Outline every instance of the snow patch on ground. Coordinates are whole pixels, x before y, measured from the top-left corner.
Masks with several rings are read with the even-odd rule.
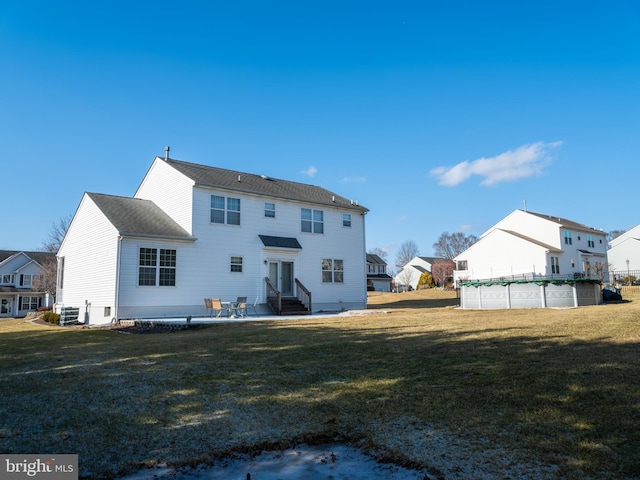
[[[145,470],[120,478],[120,480],[242,480],[292,480],[296,479],[319,480],[435,480],[425,471],[408,469],[393,464],[379,463],[372,457],[367,455],[359,449],[341,444],[303,445],[283,451],[273,451],[263,452],[257,455],[239,454],[232,457],[220,460],[211,465],[202,465],[194,468],[190,467],[173,468],[166,466]]]

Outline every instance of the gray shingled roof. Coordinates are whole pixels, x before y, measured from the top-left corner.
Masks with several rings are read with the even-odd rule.
[[[411,265],[411,267],[417,270],[422,273],[428,272],[429,271],[425,268],[419,265]]]
[[[27,256],[41,265],[44,265],[46,262],[51,261],[56,262],[56,253],[44,252],[22,251],[18,251],[0,250],[0,263],[4,261],[8,258],[16,254],[21,252],[27,255]]]
[[[262,235],[258,235],[265,247],[293,248],[294,249],[302,249],[302,247],[296,238],[292,237],[285,237]]]
[[[455,264],[452,260],[440,257],[428,257],[420,256],[419,258],[428,263],[434,265],[432,264],[444,263],[448,263]]]
[[[379,256],[377,254],[373,254],[367,253],[366,256],[366,262],[371,264],[386,265],[387,265],[385,261]]]
[[[581,224],[564,218],[527,211],[525,212],[561,225],[570,230],[578,230],[590,232],[603,233],[598,229]]]
[[[122,236],[137,236],[170,238],[174,239],[195,240],[192,236],[155,204],[149,200],[101,194],[93,193],[86,193]]]
[[[241,192],[267,196],[296,201],[302,201],[310,203],[338,207],[355,210],[364,214],[369,210],[348,199],[317,186],[278,179],[264,176],[181,161],[173,159],[163,160],[183,174],[194,181],[197,186],[219,188]]]

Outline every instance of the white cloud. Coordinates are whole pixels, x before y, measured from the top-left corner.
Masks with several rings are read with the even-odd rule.
[[[315,166],[311,166],[301,172],[302,174],[310,177],[314,177],[318,171],[318,170]]]
[[[521,146],[514,150],[510,150],[490,158],[480,158],[473,161],[464,161],[452,167],[439,166],[430,172],[431,175],[437,177],[440,185],[449,186],[455,186],[467,180],[473,175],[477,175],[483,178],[481,185],[489,186],[502,182],[512,181],[524,178],[540,175],[545,167],[552,161],[552,150],[560,146],[563,142],[555,142],[549,143],[538,142]]]

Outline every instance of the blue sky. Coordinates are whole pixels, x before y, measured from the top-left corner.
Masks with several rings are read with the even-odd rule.
[[[132,196],[153,160],[169,144],[172,158],[319,185],[367,206],[367,249],[384,248],[393,264],[400,243],[414,240],[423,256],[433,255],[433,244],[443,232],[479,235],[526,201],[528,210],[563,217],[607,231],[628,229],[638,224],[640,112],[640,2],[636,0],[539,2],[323,1],[156,1],[152,2],[0,0],[0,163],[4,181],[0,249],[38,249],[58,219],[74,213],[84,191]]]

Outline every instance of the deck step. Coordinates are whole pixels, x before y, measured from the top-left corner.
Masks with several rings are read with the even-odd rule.
[[[304,304],[300,300],[293,298],[283,298],[281,301],[281,305],[282,309],[280,315],[303,315],[310,314],[310,312]]]

